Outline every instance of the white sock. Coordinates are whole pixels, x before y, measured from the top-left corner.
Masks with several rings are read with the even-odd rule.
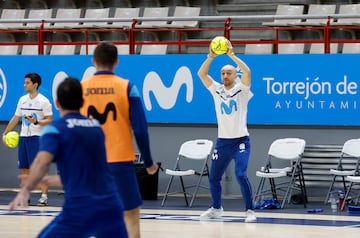
[[[47,198],[47,194],[42,194],[41,197]]]

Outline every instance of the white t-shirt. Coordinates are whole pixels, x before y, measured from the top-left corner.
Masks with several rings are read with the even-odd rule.
[[[233,88],[227,91],[224,86],[213,80],[213,83],[208,89],[213,96],[215,109],[218,123],[218,138],[238,138],[250,135],[249,134],[247,128],[247,107],[249,101],[253,95],[249,88],[240,82],[235,84]]]
[[[52,106],[50,102],[46,97],[39,93],[34,99],[30,99],[29,94],[23,96],[19,99],[15,113],[16,116],[21,116],[22,122],[20,136],[40,136],[41,131],[43,127],[39,125],[34,125],[33,123],[29,123],[24,117],[31,115],[37,119],[38,121],[44,119],[45,116],[52,116]]]

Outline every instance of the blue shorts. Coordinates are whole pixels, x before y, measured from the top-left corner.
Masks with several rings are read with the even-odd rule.
[[[88,196],[84,198],[72,198],[65,202],[64,206],[60,214],[45,227],[38,236],[38,238],[60,238],[65,237],[84,238],[88,238],[93,235],[97,238],[126,238],[128,237],[124,220],[123,210],[117,196],[104,196],[104,199],[89,201],[92,198]]]
[[[141,195],[138,184],[135,168],[133,162],[120,162],[118,163],[109,163],[110,169],[115,179],[118,189],[125,211],[134,209],[142,205],[142,200]]]
[[[21,169],[29,169],[33,161],[34,160],[39,149],[39,136],[33,136],[29,137],[20,137],[18,149],[18,168]]]

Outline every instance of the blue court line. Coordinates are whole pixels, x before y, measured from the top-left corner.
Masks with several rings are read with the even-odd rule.
[[[256,223],[271,224],[295,225],[318,226],[341,227],[349,227],[360,228],[360,221],[350,221],[330,220],[310,219],[288,218],[270,218],[258,217]],[[199,221],[199,216],[189,215],[175,215],[177,214],[172,215],[166,214],[141,214],[141,219],[147,219],[168,220],[172,220],[195,221]],[[223,218],[206,220],[208,222],[244,222],[245,217],[233,216],[223,216]]]
[[[267,224],[297,225],[312,226],[342,227],[360,228],[360,221],[349,221],[337,220],[315,219],[286,218],[272,218],[258,217],[256,223]],[[140,215],[140,219],[166,220],[171,220],[194,221],[199,221],[199,215],[190,215],[168,214],[148,214],[144,213]],[[0,209],[0,215],[19,216],[49,216],[56,217],[60,212],[58,211],[51,211],[29,210],[19,210],[11,211]],[[241,216],[223,216],[222,218],[216,219],[206,220],[206,222],[236,222],[243,223],[245,218]]]

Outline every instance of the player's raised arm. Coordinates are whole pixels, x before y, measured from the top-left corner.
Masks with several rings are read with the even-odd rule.
[[[201,66],[198,71],[198,75],[205,87],[207,88],[211,85],[213,80],[209,74],[208,76],[209,67],[213,60],[217,55],[212,51],[210,45],[209,48],[209,53],[207,57]]]
[[[246,63],[236,56],[234,50],[233,52],[233,47],[230,41],[228,39],[227,43],[228,49],[227,54],[237,65],[241,70],[242,72],[241,81],[244,85],[249,86],[251,85],[251,73],[250,69]]]

